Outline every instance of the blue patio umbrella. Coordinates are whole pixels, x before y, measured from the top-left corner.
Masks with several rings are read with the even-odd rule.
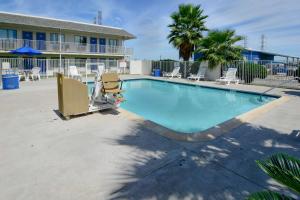
[[[39,51],[28,46],[23,46],[23,47],[13,50],[10,51],[10,53],[20,55],[26,55],[31,56],[36,55],[40,55],[43,53]]]
[[[22,55],[27,56],[31,56],[40,55],[43,53],[38,50],[32,48],[28,46],[23,46],[23,47],[13,50],[10,51],[11,54]],[[23,66],[24,64],[24,69],[30,69],[32,68],[31,63],[30,61],[25,58],[24,61]]]

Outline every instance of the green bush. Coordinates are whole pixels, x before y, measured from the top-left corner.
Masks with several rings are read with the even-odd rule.
[[[238,75],[239,79],[244,80],[245,83],[250,83],[255,79],[253,78],[258,78],[262,79],[266,78],[267,74],[267,69],[262,65],[257,64],[248,62],[246,63],[242,64],[239,64],[238,68],[237,77]]]

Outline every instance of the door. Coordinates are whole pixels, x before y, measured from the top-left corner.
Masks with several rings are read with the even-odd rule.
[[[33,43],[32,45],[33,36],[32,32],[24,31],[22,32],[23,46],[24,46],[32,47]]]
[[[37,32],[36,35],[37,45],[37,49],[40,50],[45,50],[46,48],[46,34],[43,32]]]
[[[42,75],[46,75],[47,71],[46,70],[46,58],[37,58],[37,65],[36,63],[37,67],[39,67],[41,70],[40,71]]]
[[[105,53],[105,48],[106,42],[105,38],[99,38],[99,52],[101,53]]]
[[[91,66],[91,72],[97,72],[97,64],[91,64],[90,68]],[[90,61],[92,63],[97,63],[97,58],[91,58]]]
[[[97,38],[95,38],[91,37],[90,40],[90,52],[97,52]]]
[[[33,67],[33,58],[31,57],[27,57],[29,58],[24,58],[23,60],[23,64],[24,70],[31,70]]]

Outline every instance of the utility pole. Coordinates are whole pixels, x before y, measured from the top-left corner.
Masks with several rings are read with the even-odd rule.
[[[264,51],[265,49],[265,47],[266,43],[265,45],[266,41],[265,42],[266,39],[264,34],[262,34],[261,37],[261,51]]]
[[[98,25],[102,25],[102,12],[103,11],[99,10],[97,16],[97,23]]]
[[[248,46],[248,37],[246,36],[244,36],[244,48],[246,49]]]
[[[98,9],[97,16],[93,18],[93,24],[102,25],[102,12],[103,11],[99,10]]]

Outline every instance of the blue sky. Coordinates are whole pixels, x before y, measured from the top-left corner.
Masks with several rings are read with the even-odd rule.
[[[15,12],[27,14],[88,22],[92,22],[99,8],[103,13],[103,24],[113,26],[122,27],[137,36],[137,39],[125,42],[126,45],[134,48],[134,58],[141,59],[159,59],[159,57],[166,58],[178,59],[178,52],[168,42],[166,38],[169,31],[167,26],[171,21],[169,16],[172,12],[176,11],[180,3],[188,3],[201,4],[205,12],[208,16],[206,26],[211,29],[217,29],[231,28],[236,30],[238,34],[247,36],[248,40],[248,47],[255,49],[260,49],[260,38],[263,33],[266,37],[266,50],[296,56],[300,56],[300,0],[197,0],[114,0],[87,0],[83,1],[73,0],[0,0],[0,11]]]

